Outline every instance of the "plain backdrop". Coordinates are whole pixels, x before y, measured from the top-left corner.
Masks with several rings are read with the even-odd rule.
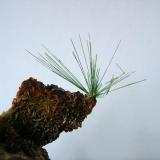
[[[103,98],[98,100],[97,104],[92,113],[84,122],[82,128],[69,133],[62,133],[58,139],[54,142],[45,146],[50,156],[51,160],[160,160],[160,154],[160,84],[159,86],[160,78],[160,0],[60,0],[0,0],[0,111],[6,111],[10,106],[22,81],[32,76],[46,84],[57,84],[67,90],[73,91],[77,91],[78,89],[46,69],[33,59],[25,50],[25,48],[35,53],[38,51],[43,51],[41,44],[45,44],[53,53],[61,58],[68,67],[72,69],[80,81],[82,81],[82,77],[77,66],[72,57],[72,47],[69,39],[72,37],[79,49],[78,33],[80,34],[85,45],[89,33],[91,35],[94,53],[98,53],[99,62],[102,72],[111,57],[118,42],[122,40],[121,45],[113,62],[109,72],[105,79],[109,80],[111,74],[117,71],[116,63],[120,64],[126,71],[131,71],[135,70],[137,72],[129,79],[125,83],[146,78],[148,79],[144,83],[138,84],[112,93]]]

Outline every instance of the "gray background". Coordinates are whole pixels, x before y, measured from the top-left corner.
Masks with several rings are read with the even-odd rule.
[[[77,91],[77,88],[69,84],[69,83],[53,74],[34,61],[32,57],[26,53],[25,48],[34,52],[38,51],[42,51],[41,44],[43,43],[53,51],[57,55],[63,59],[65,64],[72,68],[74,73],[78,71],[71,55],[72,47],[68,39],[72,37],[78,45],[78,34],[80,34],[85,41],[89,32],[91,34],[94,50],[99,56],[101,67],[104,69],[118,42],[121,38],[122,43],[116,56],[106,80],[109,79],[110,74],[117,70],[115,64],[117,62],[127,71],[137,70],[137,73],[126,82],[147,78],[146,82],[112,93],[102,99],[98,99],[98,103],[92,113],[85,121],[82,128],[69,133],[62,133],[59,139],[45,147],[48,151],[51,159],[60,160],[156,160],[160,160],[160,127],[159,123],[160,119],[160,108],[159,95],[160,87],[159,83],[160,79],[159,65],[160,51],[160,0],[150,0],[69,0],[65,1],[57,0],[0,0],[0,83],[0,112],[4,111],[8,109],[22,81],[32,76],[47,84],[53,83],[71,91]],[[77,74],[78,78],[82,79],[80,74]]]

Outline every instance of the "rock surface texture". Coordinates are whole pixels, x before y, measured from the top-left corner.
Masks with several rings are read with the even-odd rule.
[[[49,160],[46,150],[42,148],[45,145],[52,142],[58,138],[62,131],[69,132],[81,126],[83,121],[92,110],[96,103],[96,99],[93,97],[88,97],[79,92],[73,92],[73,93],[64,90],[55,85],[49,85],[45,86],[42,82],[40,82],[32,78],[30,78],[22,83],[16,96],[13,100],[11,108],[7,111],[0,115],[0,160]]]

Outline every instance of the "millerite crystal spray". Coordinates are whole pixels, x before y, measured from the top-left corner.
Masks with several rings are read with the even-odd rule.
[[[40,103],[40,97],[38,97],[38,102],[35,113],[38,114],[33,117],[29,112],[26,119],[26,122],[28,117],[33,120],[34,118],[37,126],[33,129],[35,137],[33,140],[37,143],[44,145],[56,139],[62,131],[71,131],[81,126],[81,124],[84,119],[92,110],[92,109],[96,104],[97,98],[102,97],[106,95],[110,92],[144,81],[145,80],[138,81],[121,86],[114,88],[112,88],[128,77],[134,72],[126,72],[118,65],[119,68],[122,73],[117,76],[113,76],[108,82],[102,83],[105,76],[119,47],[121,40],[118,44],[106,68],[101,75],[101,69],[97,66],[98,55],[93,55],[92,45],[90,39],[87,42],[87,55],[80,36],[79,35],[79,40],[81,46],[81,50],[85,66],[83,65],[78,51],[72,39],[71,38],[71,43],[73,47],[73,56],[79,67],[84,79],[85,83],[86,84],[82,84],[69,68],[46,47],[42,45],[45,50],[44,54],[39,53],[38,56],[28,51],[34,58],[44,66],[59,76],[68,81],[85,93],[85,95],[79,92],[80,91],[72,93],[51,85],[46,87],[50,94],[50,96],[47,95]],[[34,84],[34,79],[30,79],[27,83],[29,82]],[[36,106],[31,105],[34,111],[35,107]],[[46,124],[48,124],[48,128],[45,128]],[[38,117],[46,117],[40,119]],[[44,96],[45,92],[41,95]],[[45,99],[49,99],[46,101]],[[30,136],[29,134],[26,136]],[[46,121],[43,120],[46,119]]]

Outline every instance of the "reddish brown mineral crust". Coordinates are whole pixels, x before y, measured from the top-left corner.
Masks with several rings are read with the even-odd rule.
[[[27,79],[29,80],[24,81],[21,85],[17,94],[12,103],[12,106],[9,111],[4,114],[0,117],[0,121],[7,121],[10,126],[12,127],[16,134],[26,141],[32,142],[37,146],[41,147],[57,139],[60,133],[64,131],[66,132],[71,131],[80,127],[83,121],[92,110],[96,103],[96,99],[93,97],[88,97],[84,95],[79,92],[72,93],[68,91],[65,91],[57,86],[53,85],[48,85],[46,86],[42,83],[32,78]]]

